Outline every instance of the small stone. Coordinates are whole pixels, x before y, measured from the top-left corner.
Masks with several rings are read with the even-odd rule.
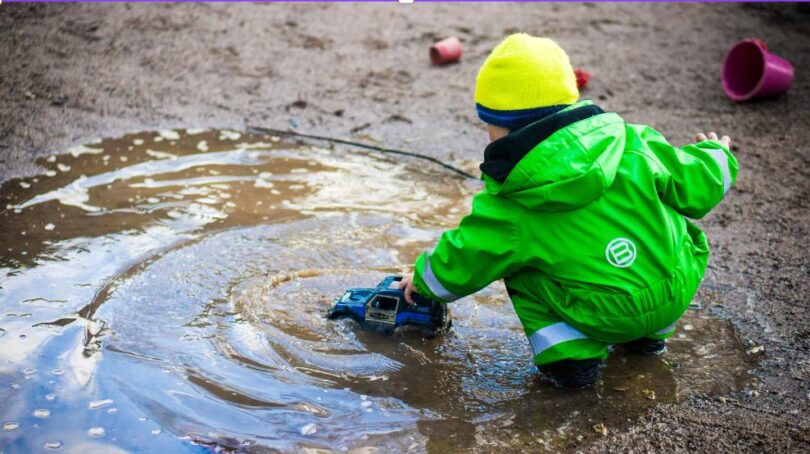
[[[760,345],[749,348],[746,351],[747,354],[755,354],[763,352],[765,350],[765,346]]]
[[[55,229],[55,225],[53,223],[49,223],[44,226],[44,230],[51,231]]]
[[[3,423],[3,430],[8,431],[13,431],[19,428],[19,424],[15,422],[10,422]]]
[[[46,409],[37,409],[31,414],[35,417],[40,418],[48,418],[50,415],[50,411]]]
[[[594,431],[604,436],[607,436],[608,432],[608,428],[602,423],[597,423],[599,424],[594,425],[593,428]]]
[[[55,440],[51,440],[53,441],[48,441],[43,445],[46,449],[55,450],[60,449],[62,446],[62,442]]]
[[[655,400],[656,398],[655,392],[652,390],[648,389],[644,389],[643,391],[642,389],[642,395],[646,398],[651,400]]]

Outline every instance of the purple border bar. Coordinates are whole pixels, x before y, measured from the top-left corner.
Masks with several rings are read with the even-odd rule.
[[[1,3],[398,3],[398,0],[0,0]],[[474,1],[487,1],[485,0],[471,0]],[[441,1],[439,0],[427,0],[430,1]],[[493,0],[496,1],[506,1],[504,0]]]
[[[0,9],[3,3],[399,3],[398,0],[0,0]],[[797,0],[589,0],[596,3],[796,3]],[[412,4],[421,3],[552,3],[582,3],[582,0],[413,0]],[[801,2],[809,0],[799,0]]]

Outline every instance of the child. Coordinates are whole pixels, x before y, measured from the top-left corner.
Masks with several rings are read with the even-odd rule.
[[[557,385],[576,389],[597,382],[609,345],[617,343],[633,353],[661,353],[702,280],[710,251],[704,233],[687,218],[700,219],[719,203],[735,181],[739,165],[729,150],[730,138],[698,134],[696,143],[676,149],[651,127],[630,124],[588,101],[579,101],[574,73],[567,55],[553,40],[518,34],[507,37],[487,58],[477,76],[475,94],[478,115],[488,126],[490,140],[480,167],[486,188],[473,199],[472,210],[456,229],[445,232],[434,249],[416,259],[415,272],[400,283],[410,303],[413,291],[446,303],[477,291],[502,277],[533,351],[535,365]]]

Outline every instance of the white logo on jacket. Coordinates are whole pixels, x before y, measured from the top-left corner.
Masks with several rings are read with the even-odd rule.
[[[624,238],[616,238],[608,243],[605,252],[606,259],[611,265],[620,268],[626,268],[632,265],[636,258],[636,246],[631,240]]]

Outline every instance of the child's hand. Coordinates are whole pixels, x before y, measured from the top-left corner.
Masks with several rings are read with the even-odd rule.
[[[730,137],[726,135],[722,136],[722,138],[718,139],[718,135],[714,132],[709,132],[708,136],[702,133],[698,133],[695,138],[696,142],[699,142],[707,140],[711,140],[716,141],[722,143],[729,150],[731,146],[731,141]]]
[[[415,287],[413,283],[413,273],[410,273],[403,276],[402,280],[400,281],[399,288],[404,290],[404,296],[406,301],[409,305],[413,305],[414,303],[412,295],[414,291],[416,291]]]

